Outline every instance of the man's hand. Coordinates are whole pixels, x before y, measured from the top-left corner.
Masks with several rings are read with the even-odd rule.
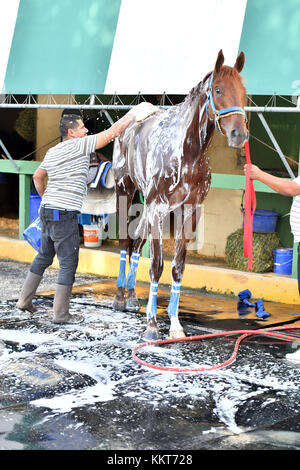
[[[137,122],[141,121],[145,119],[152,114],[158,111],[160,109],[159,108],[147,102],[143,102],[133,107],[128,113],[129,114],[133,114],[135,117]]]
[[[105,146],[112,141],[132,123],[134,119],[138,122],[146,118],[160,109],[147,102],[143,102],[135,106],[129,111],[119,120],[113,124],[110,128],[97,134],[97,138],[96,149],[99,149]]]
[[[260,180],[264,173],[260,168],[255,165],[251,164],[245,164],[244,167],[244,174],[246,175],[247,168],[250,168],[250,173],[249,171],[250,179],[256,179]]]
[[[268,173],[262,170],[255,165],[251,164],[245,164],[244,170],[245,176],[246,174],[247,168],[251,167],[249,174],[251,179],[260,181],[268,186],[276,192],[285,196],[293,197],[300,195],[300,185],[295,181],[275,176]]]

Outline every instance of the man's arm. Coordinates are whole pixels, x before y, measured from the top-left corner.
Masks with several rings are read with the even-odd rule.
[[[125,116],[116,122],[108,129],[97,134],[97,138],[96,149],[99,149],[105,146],[112,141],[119,135],[135,120],[138,122],[143,120],[152,114],[158,111],[158,108],[147,102],[143,102],[138,105],[134,106]]]
[[[96,149],[100,149],[108,144],[112,141],[128,127],[134,119],[135,118],[133,114],[127,113],[125,116],[116,122],[108,129],[97,134],[97,136]]]
[[[40,197],[42,197],[45,191],[46,187],[46,183],[47,171],[42,169],[38,168],[35,172],[33,176],[34,183],[37,191]]]
[[[282,178],[277,177],[266,172],[265,172],[255,165],[250,165],[249,163],[250,167],[250,179],[258,180],[265,184],[278,193],[282,195],[288,196],[292,197],[300,195],[300,185],[294,181]],[[244,172],[246,175],[246,170],[248,163],[244,167]]]

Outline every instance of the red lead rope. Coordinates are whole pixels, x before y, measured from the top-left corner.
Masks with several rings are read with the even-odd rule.
[[[245,180],[245,189],[244,204],[245,208],[244,215],[244,234],[243,238],[244,256],[248,258],[248,270],[252,270],[253,254],[253,220],[254,214],[256,207],[256,197],[253,182],[250,178],[250,166],[247,166]],[[249,147],[249,141],[245,141],[246,161],[247,164],[251,164],[250,152]]]

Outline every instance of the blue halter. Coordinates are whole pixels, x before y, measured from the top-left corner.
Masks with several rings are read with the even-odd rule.
[[[207,93],[206,108],[206,113],[208,117],[208,105],[210,102],[213,113],[215,126],[219,133],[223,134],[224,135],[222,131],[220,126],[219,121],[222,117],[226,117],[233,114],[241,114],[245,117],[245,122],[247,122],[247,117],[245,112],[243,108],[235,106],[218,110],[216,109],[213,98],[212,86],[213,84],[213,74],[212,72],[210,80],[209,89]]]

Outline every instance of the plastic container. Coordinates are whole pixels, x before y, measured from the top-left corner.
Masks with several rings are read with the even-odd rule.
[[[274,273],[287,275],[291,275],[292,273],[293,252],[293,248],[280,247],[273,249],[274,263]]]
[[[101,222],[104,225],[108,223],[108,214],[105,213],[100,215],[90,214],[85,213],[81,213],[77,215],[78,219],[78,224],[83,225],[94,225],[93,219],[98,221],[98,226]]]
[[[41,228],[40,219],[38,216],[33,222],[33,223],[26,228],[23,233],[23,236],[28,243],[37,251],[38,251],[41,243]]]
[[[39,215],[38,211],[40,206],[41,201],[41,197],[37,194],[35,193],[31,193],[30,196],[30,220],[31,222],[35,220]]]
[[[266,210],[260,209],[256,209],[256,210],[253,217],[253,232],[260,233],[270,233],[275,232],[276,228],[277,222],[279,215],[277,212]],[[244,217],[243,219],[243,227],[244,225]],[[243,208],[243,212],[244,214],[244,210]]]
[[[6,173],[4,173],[0,172],[0,184],[6,184],[7,182],[7,177]]]
[[[82,225],[90,225],[91,223],[91,214],[85,213],[81,213],[77,215],[78,219],[78,223]]]
[[[97,247],[101,246],[103,229],[102,225],[98,225],[94,224],[95,225],[83,225],[83,230],[84,246],[89,247]]]

